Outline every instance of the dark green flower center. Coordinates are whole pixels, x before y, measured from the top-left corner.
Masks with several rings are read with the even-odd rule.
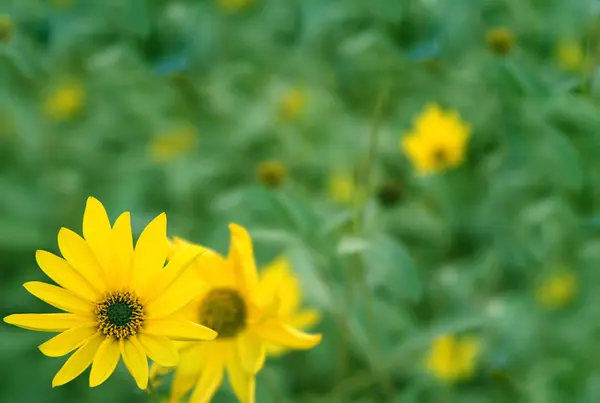
[[[101,301],[96,304],[95,311],[98,323],[98,328],[104,335],[118,339],[123,339],[138,333],[142,326],[144,318],[143,307],[138,298],[132,293],[127,291],[110,293]]]
[[[432,154],[433,161],[439,166],[443,166],[447,164],[449,161],[449,156],[447,152],[444,148],[440,147],[434,150]]]
[[[217,338],[230,338],[234,337],[242,331],[246,327],[247,311],[245,302],[241,295],[236,290],[228,288],[217,288],[208,292],[204,297],[200,305],[199,314],[199,322],[203,325],[215,330],[218,334]]]

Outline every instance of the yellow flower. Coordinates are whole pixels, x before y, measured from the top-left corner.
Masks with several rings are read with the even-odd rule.
[[[1,16],[0,14],[0,43],[5,43],[9,41],[12,35],[13,31],[13,23],[10,17],[7,15],[2,14]]]
[[[434,340],[429,353],[426,364],[427,370],[441,381],[447,383],[453,383],[470,379],[475,371],[480,350],[480,345],[478,340],[472,336],[464,336],[460,338],[450,335],[442,335]]]
[[[253,2],[253,0],[218,0],[218,4],[223,11],[230,13],[238,12],[243,10],[249,7]]]
[[[572,300],[577,290],[577,279],[572,273],[566,272],[557,273],[544,280],[537,290],[536,296],[539,304],[547,309],[555,309],[564,306]]]
[[[299,118],[302,114],[305,109],[306,101],[306,95],[304,91],[298,88],[292,88],[285,93],[282,99],[281,104],[281,109],[282,117],[286,120],[293,120]]]
[[[195,146],[197,142],[197,134],[194,128],[186,126],[154,138],[150,145],[150,153],[153,159],[157,162],[166,162],[183,155]]]
[[[515,40],[513,33],[509,29],[502,27],[490,29],[486,34],[486,42],[489,49],[493,52],[499,55],[506,55],[510,51],[514,44]]]
[[[351,202],[356,193],[357,189],[355,181],[351,174],[342,172],[338,172],[331,175],[328,182],[328,193],[330,198],[334,203],[343,204]]]
[[[197,295],[201,282],[193,270],[186,270],[197,257],[196,251],[186,251],[173,257],[163,270],[168,251],[168,240],[166,234],[166,217],[164,213],[156,217],[142,232],[134,248],[129,213],[125,212],[119,216],[112,227],[104,207],[98,200],[89,197],[83,217],[83,237],[64,227],[58,232],[58,245],[63,258],[42,250],[37,250],[36,259],[43,272],[59,286],[35,281],[23,284],[27,291],[43,301],[65,312],[44,314],[12,314],[3,319],[7,323],[30,330],[60,333],[38,347],[48,357],[62,357],[74,351],[53,379],[52,387],[60,386],[76,378],[91,365],[89,384],[93,387],[100,385],[113,373],[121,357],[140,389],[146,389],[148,381],[148,366],[147,357],[164,366],[175,366],[178,361],[178,352],[174,340],[212,340],[217,332],[193,322],[174,317],[174,313]]]
[[[314,309],[299,309],[302,302],[302,290],[299,280],[292,271],[291,264],[286,257],[279,257],[262,269],[260,273],[259,284],[259,293],[265,296],[267,301],[275,299],[279,300],[278,309],[275,313],[280,320],[298,329],[303,330],[310,328],[320,320],[320,315],[318,311]],[[280,345],[269,343],[266,347],[267,353],[272,356],[279,356],[289,350]]]
[[[565,71],[574,72],[581,71],[586,63],[586,57],[583,48],[578,40],[572,39],[564,39],[558,43],[556,51],[556,56],[559,67]]]
[[[401,139],[400,146],[408,156],[417,172],[422,175],[441,172],[461,164],[465,157],[468,140],[470,136],[470,127],[454,112],[444,112],[436,104],[426,106],[424,111],[415,121],[413,131],[406,134]]]
[[[274,344],[293,349],[311,349],[320,342],[322,336],[304,333],[283,320],[278,314],[282,302],[268,293],[269,288],[263,289],[256,270],[251,239],[247,231],[241,226],[230,224],[231,240],[229,254],[226,259],[216,253],[178,238],[174,238],[173,251],[191,250],[203,253],[202,258],[211,260],[210,266],[193,266],[208,285],[199,297],[182,311],[181,315],[218,331],[217,341],[209,344],[195,343],[184,345],[180,351],[181,361],[175,370],[171,396],[172,402],[178,401],[192,388],[191,402],[198,403],[209,402],[223,380],[224,372],[227,371],[229,382],[241,403],[255,403],[255,374],[263,367],[267,346]],[[281,289],[280,293],[286,293],[288,289]]]
[[[279,161],[263,161],[258,165],[257,170],[257,175],[261,183],[271,188],[277,188],[281,186],[286,179],[287,173],[285,166]]]
[[[53,92],[50,93],[45,102],[45,111],[47,116],[53,120],[62,121],[72,119],[81,109],[85,101],[85,95],[83,87],[79,83],[71,82],[60,84]]]

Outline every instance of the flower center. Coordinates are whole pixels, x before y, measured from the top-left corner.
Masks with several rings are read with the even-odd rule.
[[[433,149],[432,158],[436,165],[441,166],[442,166],[446,165],[449,161],[449,157],[447,152],[444,148],[439,148]]]
[[[108,294],[105,298],[96,304],[95,311],[98,323],[98,328],[105,336],[112,337],[116,339],[124,339],[129,337],[138,333],[142,326],[144,318],[143,307],[138,298],[132,293],[128,291],[121,291]]]
[[[236,290],[228,288],[217,288],[208,292],[203,299],[200,305],[199,314],[199,322],[203,325],[215,330],[218,334],[217,338],[230,338],[234,337],[243,330],[246,324],[247,312],[246,306],[243,298]]]

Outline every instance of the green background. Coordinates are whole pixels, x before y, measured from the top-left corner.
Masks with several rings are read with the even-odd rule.
[[[13,21],[13,32],[0,48],[0,314],[50,311],[20,286],[26,281],[46,280],[33,259],[36,248],[57,252],[56,235],[61,225],[79,231],[86,198],[91,195],[103,201],[113,221],[121,211],[131,211],[135,234],[159,212],[168,212],[169,232],[227,252],[227,222],[241,223],[253,233],[259,265],[284,252],[289,255],[304,286],[307,305],[321,308],[323,341],[316,349],[271,360],[258,377],[257,402],[449,402],[474,403],[515,401],[553,403],[600,401],[600,270],[600,128],[600,88],[595,69],[573,74],[559,70],[554,54],[558,41],[574,37],[594,61],[599,50],[600,9],[598,1],[518,0],[260,0],[238,13],[226,14],[215,3],[204,1],[86,0],[62,8],[41,0],[2,0],[0,10]],[[103,385],[89,390],[86,374],[66,386],[51,390],[51,379],[65,360],[43,357],[36,347],[50,336],[1,324],[0,329],[0,402],[147,402],[123,367]],[[465,164],[440,176],[416,178],[397,143],[427,102],[458,110],[474,131]],[[445,332],[478,334],[483,346],[473,380],[449,389],[440,385],[421,365],[432,339]],[[43,115],[44,96],[64,77],[80,79],[86,90],[86,103],[76,118],[59,124]],[[580,285],[572,304],[551,313],[538,308],[533,293],[541,278],[565,267],[575,273]],[[156,163],[147,151],[153,138],[188,123],[198,130],[197,146],[167,163]],[[370,195],[359,206],[337,205],[327,197],[327,182],[332,172],[353,172]],[[257,163],[269,159],[284,161],[289,174],[284,186],[275,190],[262,186],[254,174]],[[308,93],[303,115],[289,122],[279,118],[279,103],[285,91],[298,86]],[[517,41],[507,56],[494,55],[486,46],[485,31],[498,26],[509,28]],[[391,180],[403,189],[397,205],[385,207],[377,198],[377,188]],[[223,387],[214,402],[235,401],[227,385]]]

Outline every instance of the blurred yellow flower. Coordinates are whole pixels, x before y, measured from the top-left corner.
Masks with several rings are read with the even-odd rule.
[[[493,52],[499,55],[506,55],[510,51],[514,44],[515,40],[513,33],[507,28],[503,27],[499,27],[491,29],[486,32],[486,42],[489,49]]]
[[[261,270],[258,287],[265,302],[276,299],[278,300],[278,308],[274,313],[280,320],[300,330],[306,330],[320,321],[320,313],[315,309],[301,309],[302,299],[302,290],[300,282],[293,271],[289,259],[285,257],[279,257],[271,262]],[[269,343],[266,347],[267,354],[274,356],[279,356],[289,350],[280,345]]]
[[[254,0],[218,0],[218,4],[221,9],[226,12],[230,13],[242,11],[252,5]]]
[[[0,43],[5,43],[9,41],[11,39],[13,31],[13,24],[12,19],[7,15],[4,14],[0,15]]]
[[[585,67],[586,61],[585,53],[580,41],[573,39],[564,39],[558,43],[556,51],[556,56],[559,67],[565,71],[574,72],[579,72]]]
[[[284,182],[287,175],[287,171],[285,167],[282,162],[278,161],[262,161],[257,167],[257,176],[261,183],[268,187],[273,188],[277,188],[281,186]]]
[[[166,162],[182,156],[191,150],[197,143],[197,132],[192,126],[184,126],[157,136],[150,142],[150,153],[155,162]]]
[[[91,196],[87,202],[83,218],[83,237],[64,227],[58,233],[58,246],[64,258],[42,250],[37,250],[36,259],[41,269],[56,285],[35,281],[24,283],[26,290],[33,296],[67,313],[33,314],[13,314],[4,318],[4,322],[30,330],[61,333],[39,346],[41,352],[48,357],[62,357],[74,351],[53,379],[52,387],[64,385],[77,377],[91,365],[89,385],[95,387],[106,381],[114,371],[121,357],[140,389],[146,389],[149,374],[147,357],[164,366],[175,366],[179,359],[175,340],[212,340],[217,336],[215,331],[188,320],[174,317],[174,313],[196,296],[195,291],[201,283],[193,270],[187,270],[197,256],[196,251],[183,251],[171,259],[167,266],[163,268],[168,252],[168,241],[166,233],[166,214],[159,214],[142,232],[134,248],[129,212],[121,214],[112,227],[103,205]]]
[[[311,349],[321,341],[321,334],[308,334],[296,328],[278,315],[281,301],[267,292],[269,288],[262,288],[255,265],[252,241],[246,229],[236,224],[229,225],[231,235],[229,255],[225,258],[213,251],[177,238],[173,238],[172,251],[191,250],[202,254],[195,271],[208,285],[201,290],[201,295],[179,313],[183,317],[194,320],[216,330],[218,334],[217,341],[210,343],[192,343],[182,346],[180,351],[181,361],[175,370],[170,401],[178,401],[192,389],[191,401],[195,403],[206,403],[210,401],[221,383],[226,370],[231,386],[239,401],[243,403],[255,403],[255,376],[264,364],[267,346],[274,345],[295,349]],[[284,294],[294,292],[283,284],[279,291]]]
[[[401,137],[400,146],[408,156],[417,172],[422,175],[442,172],[450,168],[460,165],[464,161],[471,130],[468,124],[462,121],[459,115],[455,111],[444,112],[438,105],[432,104],[427,106],[421,115],[416,118],[413,130]]]
[[[48,117],[57,121],[65,121],[73,118],[83,107],[85,100],[85,92],[83,87],[80,83],[74,82],[65,82],[54,89],[47,97],[45,101],[45,112]]]
[[[328,184],[328,193],[329,197],[334,203],[343,204],[351,202],[356,193],[357,189],[354,177],[351,174],[342,172],[336,172],[329,177]]]
[[[291,88],[284,94],[281,103],[281,113],[284,120],[293,120],[299,118],[305,110],[306,102],[306,94],[303,89],[297,88]]]
[[[577,290],[578,286],[576,277],[571,272],[562,272],[560,273],[555,273],[544,280],[536,290],[536,295],[538,303],[543,307],[547,309],[556,309],[564,306],[572,300]]]
[[[434,340],[427,358],[426,367],[429,372],[441,381],[447,383],[453,383],[470,379],[473,375],[476,369],[477,361],[480,351],[480,342],[473,336],[464,336],[459,338],[451,335],[442,335]]]

